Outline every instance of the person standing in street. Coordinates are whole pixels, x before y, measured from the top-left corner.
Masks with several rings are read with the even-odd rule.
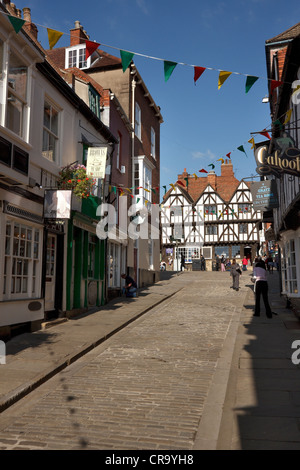
[[[242,272],[238,263],[236,263],[236,259],[233,259],[232,262],[230,269],[230,276],[232,276],[233,280],[233,284],[232,288],[237,291],[239,290],[239,279]]]
[[[226,271],[225,266],[225,258],[222,254],[221,263],[221,271],[224,272]]]
[[[269,304],[268,297],[268,286],[266,268],[265,263],[260,257],[256,263],[253,270],[253,276],[255,280],[255,311],[254,316],[260,316],[260,299],[262,295],[266,311],[266,315],[268,318],[272,318],[272,312]]]
[[[248,261],[245,255],[242,261],[243,269],[243,271],[246,271],[247,269]]]

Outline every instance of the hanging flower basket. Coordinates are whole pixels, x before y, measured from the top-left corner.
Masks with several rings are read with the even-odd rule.
[[[96,182],[95,179],[88,177],[86,173],[86,167],[77,163],[75,164],[68,165],[62,168],[59,174],[58,188],[64,190],[72,190],[75,196],[80,199],[86,199],[91,195]]]

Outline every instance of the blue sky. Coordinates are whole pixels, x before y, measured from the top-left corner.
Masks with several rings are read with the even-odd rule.
[[[238,179],[256,174],[254,157],[248,141],[251,137],[251,132],[259,132],[265,128],[270,129],[270,118],[269,105],[262,103],[262,99],[267,93],[265,42],[300,21],[300,4],[298,0],[290,0],[284,4],[276,0],[234,0],[205,2],[197,0],[90,0],[84,3],[78,0],[67,1],[15,0],[16,8],[31,7],[32,22],[66,33],[58,42],[56,47],[69,45],[69,30],[74,27],[74,22],[78,19],[92,40],[112,47],[101,46],[105,51],[119,57],[119,48],[163,60],[156,60],[135,55],[133,59],[156,104],[160,106],[164,122],[161,127],[161,186],[176,182],[178,176],[185,168],[191,174],[195,173],[201,176],[199,169],[210,170],[209,164],[214,163],[216,173],[220,175],[220,162],[216,162],[230,152],[235,174]],[[177,65],[168,82],[164,80],[163,59],[187,65]],[[244,75],[232,74],[218,91],[219,70],[237,72]],[[193,65],[215,69],[205,71],[195,86],[193,78]],[[246,95],[245,91],[246,74],[261,77]],[[38,25],[40,42],[48,49],[46,28]],[[242,144],[248,156],[236,149]],[[258,136],[255,141],[265,140]]]

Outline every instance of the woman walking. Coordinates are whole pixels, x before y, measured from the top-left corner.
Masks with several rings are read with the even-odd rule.
[[[225,266],[225,260],[224,256],[222,256],[221,261],[221,271],[224,272],[226,271]]]
[[[232,288],[237,291],[239,290],[239,279],[242,272],[239,266],[240,265],[236,263],[236,259],[233,259],[230,269],[230,275],[232,276],[233,280],[233,284]]]

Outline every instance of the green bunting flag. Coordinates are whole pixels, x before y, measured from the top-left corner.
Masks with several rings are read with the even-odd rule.
[[[8,19],[9,19],[16,33],[18,34],[25,22],[25,20],[12,16],[8,15]]]
[[[247,155],[244,149],[243,145],[242,145],[237,148],[237,149],[242,152],[245,153],[246,157]]]
[[[212,167],[212,171],[215,167],[215,166],[216,165],[212,164],[207,165]]]
[[[189,183],[188,178],[184,178],[184,179],[186,182],[186,186],[188,189],[188,185]]]
[[[258,79],[258,77],[254,76],[247,76],[245,90],[246,93],[248,93],[248,92],[254,84]]]
[[[167,82],[171,75],[177,64],[177,63],[169,61],[164,61],[164,70],[165,82]]]
[[[165,193],[166,195],[166,190],[167,190],[166,186],[163,186],[163,188],[165,189]]]
[[[120,51],[120,52],[122,63],[123,72],[127,71],[126,70],[129,66],[131,62],[134,55],[134,53],[129,52],[121,50]]]

